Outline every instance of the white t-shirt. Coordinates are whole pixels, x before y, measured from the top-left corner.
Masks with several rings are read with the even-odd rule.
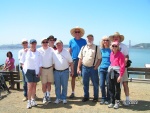
[[[19,63],[20,61],[20,60],[24,51],[24,49],[20,49],[22,50],[19,50],[18,55]]]
[[[69,68],[69,63],[73,62],[72,59],[71,55],[70,55],[69,51],[68,51],[65,49],[64,48],[60,54],[57,49],[56,51],[55,49],[53,56],[54,67],[55,66],[54,68],[57,70],[63,70]]]
[[[45,49],[42,48],[44,47],[40,47],[39,49],[38,47],[38,50],[40,53],[42,57],[42,67],[49,67],[53,65],[53,57],[52,59],[53,55],[53,49],[49,47],[45,50]]]
[[[128,55],[129,55],[128,48],[125,44],[121,43],[120,42],[119,48],[120,46],[120,50],[125,56]]]
[[[42,68],[42,61],[41,56],[39,52],[40,51],[35,50],[37,51],[33,52],[29,49],[27,52],[23,52],[22,56],[20,60],[20,63],[24,64],[23,70],[25,74],[26,74],[26,73],[28,69],[35,70],[36,74],[39,74],[39,70],[41,66]]]

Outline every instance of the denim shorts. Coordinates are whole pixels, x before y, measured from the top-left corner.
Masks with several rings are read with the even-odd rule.
[[[25,75],[25,78],[26,82],[39,82],[40,80],[40,78],[36,76],[35,70],[32,70],[28,69]]]

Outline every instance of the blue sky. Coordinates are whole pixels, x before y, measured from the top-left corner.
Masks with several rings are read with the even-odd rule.
[[[53,35],[64,42],[64,44],[68,44],[72,37],[70,33],[70,29],[76,26],[79,26],[85,29],[85,34],[83,38],[86,38],[87,34],[93,34],[95,38],[95,44],[99,44],[99,42],[103,36],[108,35],[108,36],[113,34],[117,31],[125,36],[124,44],[128,44],[129,40],[131,40],[132,44],[145,43],[150,43],[150,0],[0,0],[0,45],[5,44],[16,44],[21,42],[22,38],[33,39],[31,38],[37,39],[38,43],[40,44],[41,39],[50,35]]]

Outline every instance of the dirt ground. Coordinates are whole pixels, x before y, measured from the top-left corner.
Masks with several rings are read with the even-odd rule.
[[[138,104],[131,105],[127,107],[121,105],[119,109],[116,110],[112,108],[108,108],[107,105],[100,105],[99,102],[92,102],[93,94],[93,86],[90,86],[90,100],[87,102],[81,102],[81,100],[83,97],[83,87],[80,81],[78,79],[76,82],[75,98],[74,99],[70,99],[68,98],[68,103],[64,105],[63,103],[55,104],[53,103],[55,100],[55,90],[54,85],[52,85],[51,96],[52,103],[47,104],[49,105],[43,105],[42,101],[43,95],[41,88],[41,83],[39,82],[37,86],[37,93],[38,99],[36,100],[38,105],[37,107],[32,107],[31,109],[27,109],[26,106],[26,102],[21,101],[23,97],[23,93],[22,89],[19,91],[15,90],[11,90],[11,93],[7,95],[5,94],[7,93],[3,93],[3,97],[4,98],[0,99],[0,113],[97,113],[106,112],[125,113],[139,112],[146,113],[150,113],[150,84],[146,83],[141,83],[129,82],[130,94],[130,99],[133,100],[137,100],[138,102]],[[68,91],[68,96],[71,94],[71,87],[70,82],[69,80]],[[123,100],[125,100],[125,97],[124,92],[122,87],[121,98]],[[99,94],[101,98],[101,93],[99,93]],[[22,87],[22,83],[21,86]]]

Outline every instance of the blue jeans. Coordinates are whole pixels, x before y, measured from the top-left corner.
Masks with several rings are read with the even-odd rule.
[[[68,86],[69,72],[69,68],[68,70],[62,71],[63,72],[55,70],[54,73],[55,88],[55,92],[57,99],[62,99],[63,100],[67,98],[67,90]],[[61,92],[61,88],[62,86],[62,90]]]
[[[27,83],[25,79],[25,75],[23,71],[22,69],[22,71],[23,83],[24,95],[26,98],[27,96]]]
[[[93,83],[94,91],[94,98],[98,98],[99,90],[99,83],[98,70],[94,70],[94,66],[90,67],[87,67],[83,65],[82,68],[82,72],[83,82],[84,88],[83,86],[84,92],[84,98],[89,98],[89,83],[90,77],[92,82]]]
[[[100,79],[99,77],[100,81],[99,80],[100,84],[100,87],[102,95],[102,99],[106,100],[106,101],[110,100],[110,97],[108,87],[108,71],[107,73],[108,68],[103,68],[105,69],[100,68],[99,71],[99,75]],[[107,86],[105,89],[105,82]],[[107,89],[107,90],[106,91],[106,89]]]

